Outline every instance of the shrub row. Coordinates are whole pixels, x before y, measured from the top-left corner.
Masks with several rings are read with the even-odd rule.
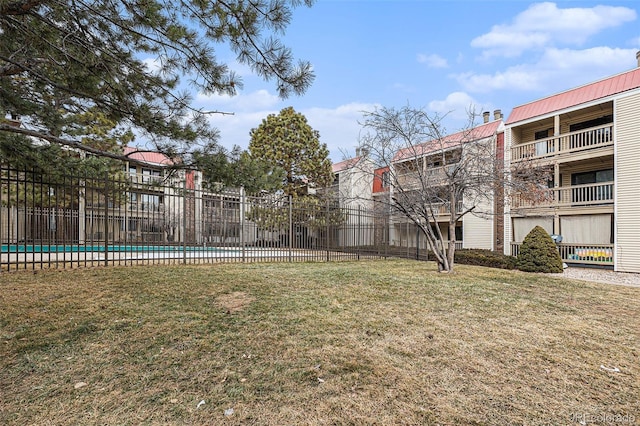
[[[516,257],[506,255],[499,252],[494,252],[489,250],[477,249],[457,249],[454,256],[455,263],[461,264],[481,266],[503,269],[516,269]]]

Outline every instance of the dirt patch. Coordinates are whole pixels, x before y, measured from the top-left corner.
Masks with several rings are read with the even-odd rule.
[[[253,297],[244,292],[232,292],[234,293],[225,294],[220,296],[216,298],[216,303],[224,309],[228,313],[234,313],[242,310],[254,301]]]

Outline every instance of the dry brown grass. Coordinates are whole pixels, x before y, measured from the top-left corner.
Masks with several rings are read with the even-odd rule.
[[[461,266],[453,276],[438,274],[433,264],[405,261],[351,263],[120,267],[84,270],[27,272],[0,275],[0,424],[261,424],[338,424],[543,425],[576,424],[585,413],[594,424],[602,414],[640,422],[639,396],[640,392],[640,289],[572,281],[538,275]],[[600,366],[621,370],[612,373]]]

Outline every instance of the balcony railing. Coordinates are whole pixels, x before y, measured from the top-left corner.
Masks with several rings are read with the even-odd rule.
[[[436,210],[438,215],[449,215],[451,212],[451,203],[449,202],[442,202],[444,203],[440,203],[434,204],[434,210]],[[462,202],[458,202],[457,204],[455,213],[458,213],[462,211],[463,206]]]
[[[456,164],[451,164],[446,166],[428,167],[421,172],[415,171],[410,171],[398,173],[397,178],[398,182],[398,186],[405,188],[415,188],[422,185],[427,186],[441,185],[446,183],[448,177],[447,172],[451,173]]]
[[[518,194],[513,197],[512,202],[512,208],[519,208],[556,207],[572,207],[614,204],[614,182],[599,183],[556,188],[545,190],[535,196],[529,195],[525,197]]]
[[[442,202],[438,203],[433,203],[432,207],[433,207],[436,216],[448,216],[451,212],[450,202]],[[395,221],[399,221],[406,220],[406,216],[402,213],[397,211],[392,213],[392,217]],[[456,213],[462,212],[463,206],[463,202],[458,202],[457,205]]]
[[[595,148],[613,145],[613,124],[608,124],[581,131],[573,132],[554,137],[547,138],[516,145],[511,148],[511,161],[515,162],[527,159],[542,159],[562,154],[582,151]]]
[[[558,247],[562,260],[566,263],[593,264],[594,265],[613,265],[613,256],[614,244],[596,244],[560,243]],[[518,242],[511,242],[511,255],[517,257],[522,243]]]

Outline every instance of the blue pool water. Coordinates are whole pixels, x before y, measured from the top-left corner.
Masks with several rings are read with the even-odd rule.
[[[1,247],[1,253],[60,253],[64,252],[68,253],[87,252],[179,252],[185,251],[190,252],[198,251],[217,252],[229,251],[224,249],[215,247],[191,246],[178,246],[144,245],[45,245],[3,244]]]

